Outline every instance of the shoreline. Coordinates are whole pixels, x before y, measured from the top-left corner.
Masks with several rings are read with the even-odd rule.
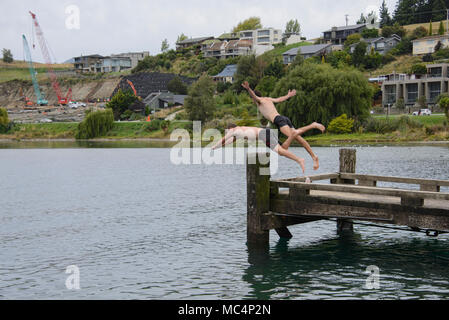
[[[50,142],[66,142],[70,143],[83,142],[99,142],[97,143],[106,142],[153,142],[174,143],[178,142],[166,138],[100,138],[85,140],[79,140],[72,138],[36,138],[24,139],[4,138],[0,138],[0,143],[30,143],[37,142],[35,143]],[[441,140],[431,141],[433,140],[425,141],[426,140],[415,141],[411,140],[407,141],[394,141],[386,139],[365,140],[341,139],[343,140],[327,141],[323,142],[315,141],[308,141],[311,146],[318,146],[351,145],[373,145],[377,144],[400,145],[449,145],[449,140]],[[299,144],[295,144],[291,147],[301,147]],[[208,143],[210,141],[203,141]]]

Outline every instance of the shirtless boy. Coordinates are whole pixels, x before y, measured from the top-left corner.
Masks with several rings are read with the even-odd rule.
[[[294,130],[287,140],[281,145],[280,145],[276,135],[273,130],[267,128],[245,127],[239,127],[233,124],[228,126],[228,129],[225,137],[214,146],[212,147],[212,151],[218,148],[234,142],[238,139],[245,139],[249,141],[255,141],[260,140],[264,142],[268,148],[269,148],[280,155],[290,159],[298,163],[301,167],[303,174],[305,171],[305,160],[296,156],[288,150],[292,142],[296,139],[300,132],[300,130]]]
[[[248,92],[251,97],[264,117],[271,122],[276,125],[281,132],[288,137],[291,137],[294,133],[296,137],[295,139],[305,148],[312,158],[314,164],[313,169],[318,171],[319,165],[319,159],[313,152],[310,146],[305,139],[300,136],[309,129],[317,129],[324,133],[325,129],[323,125],[316,122],[306,127],[296,130],[293,126],[290,119],[279,114],[274,104],[283,102],[296,95],[296,90],[290,90],[286,96],[278,98],[262,97],[258,95],[250,88],[249,84],[246,80],[242,85]]]

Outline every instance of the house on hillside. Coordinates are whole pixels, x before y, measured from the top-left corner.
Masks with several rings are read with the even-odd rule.
[[[187,95],[177,95],[171,92],[154,92],[146,97],[143,102],[146,106],[153,110],[156,109],[162,109],[177,106],[183,106]]]
[[[412,107],[416,104],[419,98],[423,96],[426,98],[426,102],[430,105],[435,105],[438,97],[443,93],[449,93],[449,64],[445,63],[440,64],[430,64],[426,66],[427,70],[427,75],[420,75],[392,74],[383,76],[382,88],[383,100],[383,104],[384,106],[396,104],[399,99],[403,99],[406,105]]]
[[[344,44],[344,43],[348,37],[349,36],[353,34],[360,33],[365,29],[368,28],[368,24],[359,24],[355,25],[346,26],[338,27],[334,27],[329,30],[323,32],[324,34],[324,43],[340,44]]]
[[[432,54],[435,52],[435,48],[439,41],[442,45],[444,47],[448,47],[449,45],[449,35],[438,35],[436,36],[431,36],[418,39],[412,41],[413,45],[413,55],[419,55]]]
[[[333,51],[332,47],[334,46],[331,44],[319,44],[317,45],[313,45],[303,46],[291,49],[283,53],[283,63],[285,64],[289,64],[293,62],[295,60],[298,53],[306,59],[315,56],[320,56],[328,54]]]
[[[142,60],[149,55],[149,52],[132,52],[128,53],[118,54],[113,54],[107,57],[95,54],[93,55],[82,56],[73,58],[75,71],[82,73],[86,72],[97,73],[122,72],[121,71],[132,69],[137,66],[138,62]]]
[[[212,36],[208,36],[210,37],[205,37],[191,38],[176,42],[176,50],[177,50],[190,47],[193,46],[198,46],[200,47],[202,42],[206,41],[207,40],[211,40],[215,38]]]
[[[231,83],[235,82],[234,81],[234,76],[237,71],[237,65],[233,64],[234,65],[227,65],[223,70],[223,71],[213,77],[214,80],[218,82]]]
[[[401,37],[395,34],[393,34],[393,35],[387,38],[382,37],[363,39],[360,40],[366,43],[367,43],[367,54],[370,54],[372,49],[373,51],[380,53],[378,54],[384,55],[399,44],[401,41]],[[356,42],[355,44],[353,44],[349,47],[350,52],[353,53],[357,44]]]
[[[251,40],[231,40],[229,41],[215,41],[211,44],[207,44],[203,49],[204,57],[212,57],[219,58],[223,59],[231,57],[235,57],[243,55],[248,55],[252,53],[253,48],[253,44]]]

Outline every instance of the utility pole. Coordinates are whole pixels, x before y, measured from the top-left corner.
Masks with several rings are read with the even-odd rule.
[[[346,22],[346,26],[348,26],[348,16],[350,15],[346,14],[345,17]],[[448,11],[448,16],[449,14],[449,9]]]

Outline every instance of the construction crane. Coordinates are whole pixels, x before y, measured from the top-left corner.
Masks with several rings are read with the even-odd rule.
[[[70,87],[67,94],[64,98],[62,95],[56,75],[53,68],[50,56],[42,30],[38,22],[35,14],[30,11],[31,16],[33,21],[33,25],[38,39],[43,56],[47,65],[48,74],[52,83],[52,86],[56,94],[58,99],[58,103],[62,105],[66,105],[70,102],[72,94],[72,90]]]
[[[46,105],[48,105],[48,101],[45,99],[40,90],[36,77],[36,73],[34,68],[31,54],[29,46],[26,38],[24,34],[22,37],[23,39],[23,43],[25,55],[25,60],[27,61],[34,89],[35,94],[37,99],[36,103],[41,106]],[[27,105],[29,105],[28,103],[27,101]]]
[[[135,96],[140,100],[141,100],[143,99],[139,96],[138,95],[134,85],[135,84],[131,83],[133,82],[127,79],[127,83],[129,84],[132,89]]]

